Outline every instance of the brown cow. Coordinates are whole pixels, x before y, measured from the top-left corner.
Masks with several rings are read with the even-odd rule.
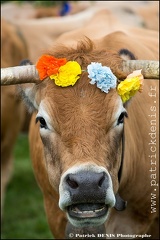
[[[92,34],[94,38],[100,37],[99,32],[101,28],[101,35],[105,35],[110,32],[118,30],[124,30],[128,26],[144,26],[143,20],[135,12],[135,14],[125,11],[126,8],[131,10],[135,8],[138,9],[146,4],[141,1],[137,1],[132,4],[128,2],[100,1],[90,3],[80,2],[81,3],[76,2],[75,5],[78,6],[85,6],[86,4],[86,9],[78,13],[69,16],[61,17],[47,17],[40,19],[34,19],[35,15],[35,9],[31,6],[29,4],[25,4],[20,6],[16,4],[10,3],[2,5],[2,10],[1,12],[3,17],[18,26],[21,32],[26,39],[29,51],[29,56],[31,61],[35,62],[41,53],[46,49],[53,45],[53,43],[62,33],[74,30],[76,31],[72,34],[75,40],[75,33],[77,39],[80,27],[85,28],[87,33],[91,31],[86,28],[86,26],[90,26],[92,22],[92,26]],[[66,36],[66,43],[68,40],[68,35],[64,35],[63,40]],[[148,20],[152,23],[152,17]],[[102,31],[104,27],[107,31]],[[104,10],[100,13],[99,10]]]
[[[150,3],[135,9],[135,11],[138,15],[142,17],[144,23],[144,27],[150,29],[159,31],[159,1],[149,1]]]
[[[122,59],[117,52],[129,54],[130,47],[134,47],[134,52],[137,57],[144,46],[144,42],[140,43],[140,38],[135,39],[126,35],[118,36],[119,42],[119,50],[106,47],[113,42],[117,33],[113,33],[114,38],[110,38],[105,42],[106,46],[102,48],[94,47],[90,40],[80,42],[76,48],[57,46],[48,54],[57,58],[67,58],[67,61],[77,61],[84,71],[74,86],[60,87],[48,78],[39,83],[37,73],[34,78],[32,70],[28,71],[28,76],[24,78],[24,82],[35,82],[19,87],[25,101],[34,112],[30,127],[30,147],[34,170],[37,181],[43,193],[46,213],[51,231],[56,239],[63,239],[66,232],[66,238],[97,238],[101,237],[114,238],[128,238],[144,237],[159,239],[158,226],[158,153],[158,124],[159,120],[158,111],[158,80],[145,80],[142,93],[138,94],[128,103],[123,104],[116,88],[111,89],[107,94],[103,92],[95,85],[91,85],[86,68],[92,61],[110,67],[117,78],[123,80],[127,75],[121,66],[128,61]],[[143,59],[156,59],[156,55],[152,56],[152,45],[145,47]],[[19,73],[14,70],[13,81],[10,74],[9,83],[13,84]],[[143,70],[145,78],[146,71],[143,66],[135,66]],[[116,211],[124,209],[126,205],[122,198],[128,202],[125,211]],[[21,77],[21,81],[23,77],[23,72]],[[128,114],[128,118],[124,119]],[[66,229],[67,219],[68,224]]]
[[[20,29],[21,33],[24,37],[26,41],[29,53],[29,57],[32,62],[35,62],[41,53],[46,49],[53,45],[53,42],[63,33],[80,27],[84,25],[94,14],[94,13],[98,11],[99,7],[97,9],[96,7],[88,8],[85,10],[79,13],[70,16],[60,17],[53,17],[55,18],[48,17],[40,19],[35,19],[33,18],[25,20],[27,19],[25,17],[21,17],[17,18],[15,17],[13,13],[16,12],[16,14],[15,15],[18,15],[18,10],[21,12],[19,8],[15,10],[12,4],[10,9],[4,6],[2,6],[2,16]]]
[[[2,214],[4,198],[7,184],[11,178],[13,165],[13,148],[15,144],[18,135],[23,125],[25,113],[26,113],[26,108],[23,103],[19,97],[16,93],[16,86],[11,86],[7,87],[2,85],[1,90],[1,214]],[[22,59],[28,57],[28,54],[24,39],[23,38],[17,28],[10,23],[3,19],[1,19],[1,63],[2,67],[6,67],[18,65]]]
[[[142,42],[147,51],[150,51],[150,59],[158,59],[159,55],[157,50],[159,45],[158,38],[159,40],[159,33],[158,31],[135,27],[125,24],[118,20],[118,18],[109,10],[105,9],[103,10],[97,11],[91,19],[84,26],[62,34],[55,40],[55,43],[61,43],[72,47],[77,45],[77,41],[81,39],[85,36],[95,40],[99,43],[96,44],[99,48],[107,46],[105,40],[109,44],[111,48],[115,48],[118,49],[117,43],[121,45],[123,35],[129,39],[131,38],[132,40],[129,46],[132,50],[136,54],[138,58],[145,58],[145,49],[142,51],[138,51],[138,55],[135,51],[134,44],[137,44],[141,46]],[[114,41],[108,41],[104,39],[108,38],[113,38],[112,33],[114,33],[117,37],[116,44],[114,44]],[[115,34],[116,31],[120,33]],[[129,44],[129,41],[126,42]],[[119,36],[120,38],[118,41]]]

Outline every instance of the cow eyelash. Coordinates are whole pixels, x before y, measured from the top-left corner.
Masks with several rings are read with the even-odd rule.
[[[48,128],[45,120],[43,117],[36,117],[36,123],[39,122],[40,122],[40,128],[48,129],[46,128]]]
[[[124,117],[128,117],[128,115],[126,111],[125,111],[121,113],[118,119],[117,124],[117,125],[125,123],[124,122]]]

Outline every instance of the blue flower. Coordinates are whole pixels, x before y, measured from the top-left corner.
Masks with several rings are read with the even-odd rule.
[[[92,62],[91,64],[87,66],[87,70],[89,75],[87,76],[91,79],[90,84],[97,84],[97,87],[101,89],[101,91],[108,93],[111,87],[112,88],[116,88],[117,80],[116,76],[114,75],[109,67],[104,66],[103,67],[101,63]]]

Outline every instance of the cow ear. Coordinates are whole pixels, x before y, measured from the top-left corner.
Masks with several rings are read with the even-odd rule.
[[[38,104],[36,100],[37,85],[39,85],[34,83],[30,83],[28,84],[20,84],[16,86],[17,92],[17,93],[22,99],[24,103],[27,107],[28,111],[31,113],[36,110],[38,109]]]
[[[38,104],[36,102],[36,94],[37,84],[33,83],[24,83],[26,84],[21,84],[17,85],[17,94],[20,95],[23,101],[27,107],[27,108],[30,113],[38,109]],[[33,64],[29,59],[25,59],[21,61],[19,65],[22,66],[33,65]]]

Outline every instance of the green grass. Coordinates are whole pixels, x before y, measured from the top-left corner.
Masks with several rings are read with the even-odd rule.
[[[42,194],[38,186],[34,176],[31,162],[29,154],[28,138],[26,134],[20,134],[17,141],[14,151],[14,170],[12,178],[7,188],[4,207],[2,224],[1,225],[1,239],[53,239],[53,237],[49,229],[49,228],[44,210]]]

